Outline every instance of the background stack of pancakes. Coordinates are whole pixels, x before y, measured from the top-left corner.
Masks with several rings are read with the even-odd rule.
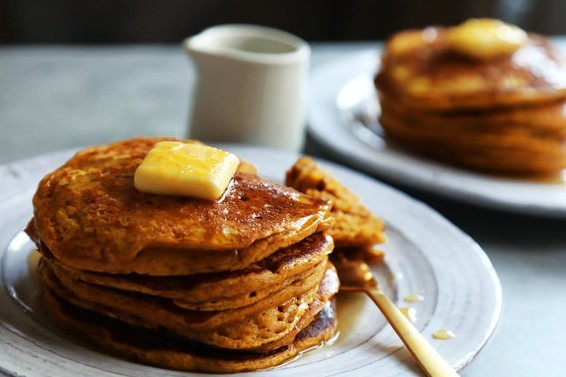
[[[430,27],[423,30],[408,30],[395,34],[387,43],[383,53],[380,70],[375,79],[382,111],[380,121],[389,140],[418,153],[461,166],[488,172],[515,175],[545,176],[555,175],[566,166],[566,61],[543,36],[528,34],[525,42],[515,52],[500,54],[489,59],[470,56],[456,48],[450,39],[450,28]]]
[[[41,254],[39,281],[47,307],[58,324],[79,334],[116,353],[148,363],[177,369],[228,372],[263,368],[281,363],[301,351],[332,337],[337,327],[331,300],[339,288],[336,273],[328,258],[334,242],[325,232],[331,225],[330,202],[308,196],[290,188],[239,170],[224,196],[219,201],[211,201],[155,195],[140,192],[133,187],[133,172],[154,144],[163,139],[139,138],[84,150],[42,180],[34,197],[34,217],[26,230],[36,243]]]

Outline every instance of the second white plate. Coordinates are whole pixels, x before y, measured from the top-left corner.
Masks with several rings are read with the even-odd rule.
[[[534,182],[490,176],[452,167],[414,156],[390,146],[374,132],[367,129],[377,125],[378,105],[372,78],[377,71],[379,56],[378,49],[362,51],[346,55],[314,70],[311,77],[309,107],[309,133],[320,143],[339,158],[344,163],[397,183],[461,201],[512,212],[549,217],[566,218],[566,178],[556,183]]]

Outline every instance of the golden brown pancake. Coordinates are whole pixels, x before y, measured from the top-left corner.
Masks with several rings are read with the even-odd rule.
[[[486,133],[520,132],[540,137],[566,138],[566,100],[551,101],[535,105],[524,105],[484,110],[475,109],[454,111],[407,110],[404,106],[390,97],[382,96],[380,100],[384,115],[393,117],[410,119],[414,122],[419,122],[418,128],[441,136],[446,133],[473,133],[479,135]]]
[[[320,168],[311,157],[301,157],[287,172],[285,181],[287,185],[316,198],[330,200],[333,204],[331,213],[335,221],[334,226],[326,232],[333,237],[337,248],[360,246],[368,246],[385,242],[385,225],[383,221],[369,211],[358,196],[341,183],[328,172]]]
[[[91,284],[97,285],[172,299],[175,304],[186,309],[199,310],[222,310],[250,305],[296,282],[312,275],[317,264],[324,261],[333,248],[332,238],[319,231],[298,243],[287,248],[280,250],[261,261],[250,266],[244,270],[229,272],[179,276],[153,276],[132,274],[128,275],[119,275],[78,270],[65,267],[52,258],[47,261],[56,275],[65,275],[72,279]]]
[[[44,296],[47,307],[59,326],[75,334],[80,334],[107,352],[115,353],[121,356],[144,363],[166,368],[190,371],[200,371],[220,373],[228,373],[248,371],[272,367],[292,358],[300,352],[321,344],[334,336],[336,329],[336,320],[330,300],[306,327],[299,332],[292,343],[270,352],[261,353],[234,351],[227,352],[221,349],[211,348],[198,343],[189,342],[162,331],[153,331],[128,325],[69,304],[50,292],[45,292]]]
[[[39,275],[43,286],[61,299],[74,305],[136,326],[155,330],[163,328],[184,338],[227,349],[240,349],[268,351],[290,343],[299,330],[307,326],[323,303],[329,300],[339,290],[336,273],[332,265],[324,263],[318,269],[321,274],[313,279],[311,288],[303,293],[283,290],[250,306],[238,309],[213,312],[199,312],[184,310],[173,305],[167,300],[141,295],[135,295],[113,289],[104,288],[68,279],[63,275],[56,276],[46,263],[41,263]]]
[[[28,227],[28,232],[37,243],[44,243],[53,256],[63,264],[78,269],[122,274],[135,273],[154,275],[179,275],[243,269],[249,265],[263,259],[277,250],[291,245],[328,226],[330,204],[325,201],[311,198],[292,189],[251,174],[238,172],[221,200],[215,201],[154,195],[137,191],[133,185],[133,175],[137,166],[156,142],[160,140],[155,138],[139,138],[87,149],[78,153],[62,167],[47,175],[40,183],[33,200],[35,217]]]
[[[380,71],[376,78],[376,86],[384,95],[393,97],[407,108],[445,110],[480,108],[493,108],[502,106],[530,104],[544,102],[566,97],[566,60],[542,35],[530,34],[527,42],[513,54],[483,61],[479,61],[457,53],[451,50],[446,38],[447,28],[441,27],[430,27],[422,30],[408,30],[400,32],[391,37],[387,44],[383,55]]]
[[[478,115],[478,123],[475,128],[472,119],[468,122],[462,117],[453,116],[442,119],[436,118],[415,117],[411,114],[396,114],[390,111],[384,111],[381,117],[388,139],[415,152],[456,165],[487,172],[518,176],[550,176],[566,167],[566,135],[562,135],[566,129],[561,132],[547,132],[537,129],[536,124],[529,128],[527,124],[507,122],[491,127],[489,121],[496,121],[488,115]],[[483,118],[486,122],[481,124]]]

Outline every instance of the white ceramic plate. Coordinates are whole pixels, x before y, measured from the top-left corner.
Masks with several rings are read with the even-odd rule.
[[[361,195],[366,204],[387,222],[388,242],[382,246],[387,253],[386,262],[375,271],[386,290],[401,306],[412,306],[417,312],[416,325],[452,366],[461,368],[473,359],[494,332],[500,316],[502,301],[499,281],[487,257],[475,242],[431,209],[399,192],[365,176],[335,165],[322,162],[324,166]],[[150,367],[126,361],[103,353],[59,332],[49,321],[34,298],[35,286],[32,269],[33,246],[22,230],[32,214],[31,199],[38,181],[44,173],[57,167],[72,154],[70,150],[0,166],[0,256],[1,260],[0,279],[3,288],[0,293],[0,371],[18,376],[67,377],[84,376],[190,376],[194,375]],[[363,294],[352,293],[339,296],[340,335],[333,344],[306,353],[300,358],[280,367],[243,375],[268,376],[326,375],[379,376],[420,376],[411,357],[378,311]],[[222,146],[257,165],[261,174],[276,180],[282,180],[286,170],[296,159],[295,155],[251,147]],[[430,334],[442,328],[452,330],[457,336],[450,340],[434,340]],[[404,302],[403,297],[414,292],[426,299],[411,304]]]
[[[387,179],[393,182],[428,191],[439,195],[466,202],[512,212],[549,217],[566,218],[566,172],[560,183],[533,182],[489,176],[451,167],[406,153],[390,146],[379,136],[379,126],[377,119],[379,110],[373,83],[373,77],[377,71],[379,50],[368,50],[346,55],[316,69],[311,78],[309,105],[309,132],[315,139],[347,164]]]

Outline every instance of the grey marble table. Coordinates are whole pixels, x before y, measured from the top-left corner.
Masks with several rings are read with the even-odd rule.
[[[106,142],[138,135],[168,135],[185,136],[189,104],[194,76],[191,66],[180,46],[94,47],[52,47],[0,47],[0,164],[62,149]],[[497,332],[475,361],[460,373],[464,376],[566,376],[566,320],[566,221],[507,214],[449,201],[407,188],[403,188],[419,199],[427,202],[472,236],[485,250],[495,266],[503,286],[504,312]],[[375,46],[367,43],[314,44],[312,69],[342,54]],[[310,139],[306,146],[306,151],[319,157],[333,159]]]

